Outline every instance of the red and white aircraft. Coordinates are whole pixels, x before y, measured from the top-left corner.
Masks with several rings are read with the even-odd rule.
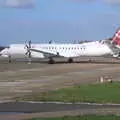
[[[114,35],[111,40],[112,40],[112,44],[113,42],[116,46],[116,47],[120,48],[120,29],[118,29]]]

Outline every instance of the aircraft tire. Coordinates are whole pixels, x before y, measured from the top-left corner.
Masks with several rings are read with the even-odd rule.
[[[53,58],[49,58],[49,59],[48,63],[51,64],[55,64],[55,62]]]
[[[69,58],[68,61],[68,63],[73,63],[73,59],[71,58]]]

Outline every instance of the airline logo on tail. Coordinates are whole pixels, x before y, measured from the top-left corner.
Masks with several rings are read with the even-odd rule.
[[[115,34],[112,39],[113,43],[117,44],[115,45],[120,45],[120,30],[119,28]]]

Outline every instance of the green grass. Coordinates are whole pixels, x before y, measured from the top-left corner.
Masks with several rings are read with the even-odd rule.
[[[120,116],[115,116],[111,115],[107,116],[96,116],[92,115],[90,116],[80,116],[72,117],[68,116],[70,117],[65,116],[67,117],[55,118],[38,118],[28,119],[31,120],[120,120]]]
[[[118,82],[114,82],[112,83],[96,84],[80,85],[69,88],[66,88],[53,91],[45,92],[41,93],[37,95],[26,96],[23,98],[14,98],[17,100],[34,101],[55,101],[72,102],[83,102],[100,103],[120,103],[120,83]]]

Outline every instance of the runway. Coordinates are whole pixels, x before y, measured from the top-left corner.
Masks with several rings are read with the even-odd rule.
[[[75,63],[99,63],[97,64],[102,63],[107,63],[105,64],[109,63],[113,64],[111,63],[118,63],[119,65],[120,61],[120,58],[114,58],[110,56],[105,56],[99,57],[101,56],[96,57],[92,56],[94,57],[90,56],[92,57],[83,56],[79,56],[81,57],[73,58],[74,62]],[[49,59],[45,58],[39,59],[41,58],[31,58],[32,63],[41,63],[45,64],[43,63],[47,64]],[[24,57],[19,58],[13,57],[12,59],[12,63],[16,63],[20,62],[27,63],[28,62],[28,58]],[[56,64],[59,64],[68,63],[68,58],[61,58],[57,57],[59,58],[54,58]],[[0,62],[3,63],[8,63],[8,58],[0,57]]]
[[[120,110],[119,106],[108,106],[104,106],[101,108],[101,106],[94,106],[76,105],[74,106],[50,104],[33,104],[29,105],[29,104],[20,105],[24,103],[17,103],[12,100],[13,97],[22,96],[30,94],[34,94],[39,93],[45,91],[68,87],[78,84],[83,84],[94,83],[99,82],[99,80],[101,76],[105,76],[109,77],[114,81],[120,81],[120,73],[119,75],[120,67],[119,60],[108,58],[104,58],[100,57],[102,58],[96,58],[96,63],[90,61],[88,62],[85,58],[85,62],[82,57],[80,60],[84,62],[78,62],[69,64],[59,62],[56,64],[51,64],[35,62],[32,62],[32,64],[27,64],[26,62],[16,61],[12,61],[12,63],[8,63],[7,60],[5,61],[2,59],[0,62],[0,102],[8,102],[12,101],[12,103],[10,103],[0,104],[0,110],[1,112],[6,111],[16,111],[16,108],[20,113],[23,109],[27,112],[41,112],[39,113],[31,114],[33,115],[40,116],[55,116],[55,111],[58,116],[58,112],[61,115],[66,115],[72,112],[75,114],[80,114],[84,113],[86,114],[91,112],[92,114],[97,112],[95,111],[100,111],[97,113],[103,113],[103,111],[107,114],[109,111],[113,113],[118,113]],[[16,120],[21,117],[24,116],[24,118],[28,117],[28,118],[32,115],[30,114],[25,114],[27,115],[13,115],[11,116],[16,118]],[[0,115],[0,119],[5,120],[2,118],[8,117],[5,115]],[[104,111],[99,110],[102,109]],[[9,118],[10,118],[11,114],[10,117],[8,114]]]

